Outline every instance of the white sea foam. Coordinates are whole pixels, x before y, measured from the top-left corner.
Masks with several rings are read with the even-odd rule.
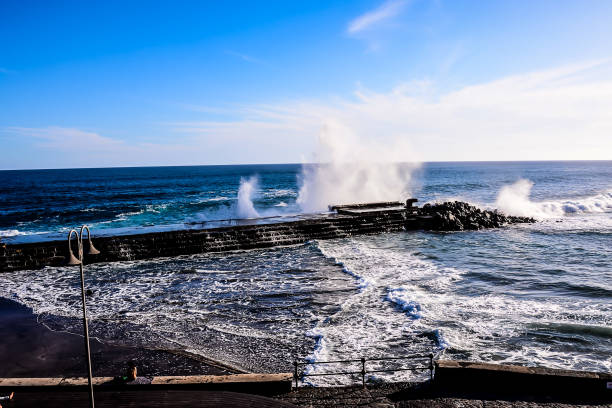
[[[297,196],[297,192],[291,189],[271,189],[273,190],[261,192],[264,197],[274,198],[289,197],[295,197]]]
[[[612,191],[607,191],[593,196],[572,198],[562,200],[550,201],[542,201],[538,202],[530,200],[530,194],[534,183],[526,179],[521,179],[512,184],[502,187],[498,195],[495,206],[504,212],[511,215],[536,217],[541,219],[561,217],[568,214],[585,213],[595,213],[612,212]]]
[[[333,297],[333,287],[343,282],[351,284],[340,271],[336,271],[342,282],[328,280],[330,273],[329,265],[315,249],[306,245],[295,248],[169,258],[96,264],[87,266],[86,286],[94,292],[88,303],[92,331],[106,340],[143,342],[150,346],[188,349],[207,356],[251,369],[281,370],[286,362],[286,354],[295,350],[296,345],[305,345],[304,332],[314,321],[325,317],[326,309],[304,308],[305,304],[315,301],[317,296]],[[59,267],[36,271],[24,271],[0,274],[0,296],[17,301],[33,309],[34,313],[70,317],[79,319],[78,281],[72,267]],[[98,329],[100,322],[107,322],[119,327],[130,326],[126,335],[106,337]],[[340,284],[339,290],[347,289]],[[80,328],[73,328],[78,334]]]
[[[0,230],[0,237],[11,237],[16,236],[24,234],[18,230],[14,229],[9,229],[11,230]]]
[[[525,343],[521,348],[508,347],[508,343],[524,335],[530,324],[586,325],[600,331],[612,325],[612,305],[581,298],[558,297],[544,301],[534,298],[525,298],[501,291],[475,296],[469,293],[463,294],[456,287],[466,279],[466,271],[441,266],[412,254],[404,247],[378,247],[375,239],[366,237],[339,241],[325,241],[317,243],[323,254],[342,266],[344,270],[362,281],[368,281],[368,286],[346,299],[340,311],[328,320],[320,322],[315,333],[322,338],[318,339],[319,348],[312,356],[312,360],[344,358],[351,354],[378,355],[393,355],[449,349],[476,360],[487,361],[494,355],[497,362],[531,364],[535,363],[560,368],[570,368],[579,363],[605,370],[612,368],[612,363],[570,353],[566,355],[552,349],[550,353]],[[315,383],[330,385],[336,384],[338,380],[322,378]],[[312,365],[311,372],[334,371],[323,366]]]
[[[94,212],[103,211],[102,209],[93,207],[89,207],[91,208],[86,208],[79,210],[82,212]]]
[[[233,199],[228,197],[222,196],[219,196],[215,197],[209,198],[205,200],[202,201],[210,202],[221,201],[225,201]]]

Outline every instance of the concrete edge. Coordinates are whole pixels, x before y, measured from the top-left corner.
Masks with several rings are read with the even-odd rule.
[[[463,371],[468,370],[481,370],[502,373],[506,373],[532,375],[540,375],[560,377],[571,377],[597,379],[612,381],[612,373],[577,371],[572,370],[545,368],[543,367],[530,367],[515,365],[510,365],[486,363],[479,362],[444,360],[439,360],[435,362],[436,369],[455,369]]]
[[[276,373],[272,374],[252,374],[214,375],[169,376],[164,376],[154,377],[150,385],[156,385],[169,386],[174,385],[187,386],[194,386],[206,384],[247,384],[270,383],[282,383],[286,382],[290,383],[292,379],[292,373]],[[0,388],[43,387],[81,387],[89,385],[87,377],[57,377],[55,378],[0,378]],[[113,381],[113,377],[94,377],[93,382],[94,386],[101,386]]]

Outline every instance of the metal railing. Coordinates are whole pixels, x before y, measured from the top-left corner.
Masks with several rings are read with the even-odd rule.
[[[298,382],[300,378],[308,377],[327,376],[350,375],[361,375],[362,385],[365,389],[366,383],[366,374],[373,373],[408,371],[414,371],[429,370],[430,374],[430,379],[433,379],[434,371],[434,354],[427,355],[398,357],[389,357],[367,358],[339,360],[304,362],[294,361],[293,363],[294,367],[293,378],[295,385],[295,389],[299,386]],[[345,364],[348,363],[361,363],[361,371],[343,371],[305,374],[307,373],[298,374],[298,368],[302,366],[332,364]],[[423,366],[419,365],[407,367],[367,370],[366,362],[387,361],[414,360],[420,358],[428,358],[428,366]]]

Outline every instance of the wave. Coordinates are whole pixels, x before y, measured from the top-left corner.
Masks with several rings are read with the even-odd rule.
[[[11,237],[21,235],[25,233],[18,231],[20,230],[13,229],[9,229],[11,230],[0,230],[0,237]]]
[[[510,215],[523,216],[529,216],[539,218],[555,218],[570,214],[585,213],[601,213],[612,212],[612,191],[606,191],[593,196],[570,198],[564,200],[552,201],[530,201],[530,194],[534,183],[526,179],[520,179],[511,185],[503,186],[498,194],[495,206],[502,211]]]
[[[262,196],[270,198],[292,197],[297,197],[297,192],[291,189],[274,189],[274,190],[262,192]]]
[[[410,317],[414,319],[418,319],[421,318],[421,305],[413,300],[408,299],[408,291],[404,288],[389,288],[385,299],[395,304],[404,312]]]

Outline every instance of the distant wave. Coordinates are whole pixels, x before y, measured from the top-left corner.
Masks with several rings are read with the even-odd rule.
[[[534,183],[526,179],[521,179],[512,184],[504,186],[499,193],[495,204],[498,209],[510,215],[525,216],[530,216],[540,218],[549,218],[560,217],[568,214],[585,213],[599,213],[612,212],[612,191],[607,191],[593,196],[573,198],[555,201],[541,201],[539,202],[531,201],[529,197]]]
[[[11,237],[21,235],[25,233],[18,231],[20,230],[13,229],[9,229],[11,230],[0,230],[0,237]]]
[[[273,189],[275,190],[267,191],[266,191],[261,194],[265,197],[273,198],[288,197],[297,197],[297,192],[291,189]]]

